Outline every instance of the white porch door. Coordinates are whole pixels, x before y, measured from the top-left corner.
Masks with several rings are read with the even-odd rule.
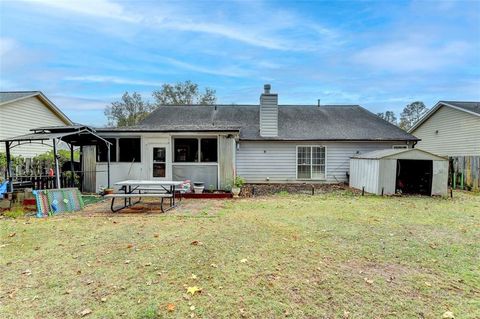
[[[148,149],[149,166],[148,171],[149,179],[154,180],[163,180],[167,179],[167,154],[168,146],[165,144],[149,144]]]

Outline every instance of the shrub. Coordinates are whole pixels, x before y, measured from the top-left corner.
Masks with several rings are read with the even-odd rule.
[[[240,176],[236,176],[234,183],[234,186],[240,188],[245,184],[245,180],[244,178]]]

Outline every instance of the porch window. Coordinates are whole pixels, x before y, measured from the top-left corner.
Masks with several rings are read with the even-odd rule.
[[[108,149],[106,144],[104,143],[99,143],[96,147],[96,152],[97,162],[108,162]],[[116,162],[116,139],[112,138],[107,138],[104,140],[106,140],[111,143],[110,148],[110,161],[112,162]]]
[[[326,151],[324,146],[297,146],[297,179],[303,179],[322,180],[326,179],[325,169],[326,165]]]
[[[217,139],[215,138],[204,138],[200,140],[201,142],[200,152],[201,156],[201,162],[217,162]]]
[[[119,162],[141,162],[141,138],[118,138],[119,154]]]
[[[189,162],[201,162],[205,163],[210,162],[217,163],[217,138],[174,138],[174,160],[176,163]]]

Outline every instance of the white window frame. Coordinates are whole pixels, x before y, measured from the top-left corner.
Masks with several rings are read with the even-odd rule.
[[[179,136],[172,136],[172,165],[218,165],[219,161],[219,136],[217,135],[194,136],[184,135],[186,136],[183,135]],[[175,139],[197,139],[199,154],[199,158],[201,153],[201,139],[213,139],[214,137],[217,141],[217,161],[215,162],[204,162],[200,161],[200,158],[198,162],[176,162],[175,159]]]
[[[132,162],[135,163],[143,163],[143,156],[144,158],[143,149],[143,140],[142,136],[134,136],[120,135],[112,136],[106,135],[102,135],[102,138],[107,139],[115,140],[115,146],[116,150],[115,154],[116,158],[115,161],[111,160],[110,164],[115,163],[131,163],[131,161],[127,162],[121,162],[120,159],[120,154],[119,139],[131,138],[140,139],[140,161],[138,162]],[[96,161],[96,163],[106,164],[109,161]],[[94,159],[97,159],[97,155],[96,158]]]
[[[311,180],[326,181],[327,179],[328,166],[327,165],[327,146],[325,145],[296,145],[296,155],[295,159],[296,177],[297,180]],[[324,148],[325,158],[325,168],[324,177],[323,179],[319,178],[303,178],[299,179],[298,174],[298,151],[299,147],[310,147],[310,175],[312,175],[312,169],[313,163],[312,159],[313,154],[312,149],[314,147],[320,147]]]

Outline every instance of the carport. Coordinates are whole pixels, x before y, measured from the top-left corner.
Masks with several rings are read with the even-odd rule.
[[[93,128],[83,125],[73,125],[69,126],[60,126],[44,127],[32,129],[32,133],[24,135],[8,138],[0,141],[5,143],[6,153],[7,168],[5,172],[5,178],[9,183],[9,191],[13,193],[14,183],[14,178],[11,165],[11,157],[10,150],[16,146],[35,143],[42,144],[51,139],[52,143],[54,156],[55,176],[55,187],[60,189],[60,179],[58,158],[57,153],[58,143],[61,141],[67,144],[70,150],[70,162],[72,165],[71,170],[74,171],[73,167],[74,147],[78,147],[102,145],[106,145],[108,150],[107,154],[110,154],[110,147],[111,143],[99,136]],[[110,155],[108,155],[107,178],[108,187],[110,187]]]
[[[418,149],[385,149],[362,154],[352,157],[350,161],[350,186],[371,193],[381,195],[401,194],[438,195],[447,195],[448,189],[448,158],[443,157]]]

